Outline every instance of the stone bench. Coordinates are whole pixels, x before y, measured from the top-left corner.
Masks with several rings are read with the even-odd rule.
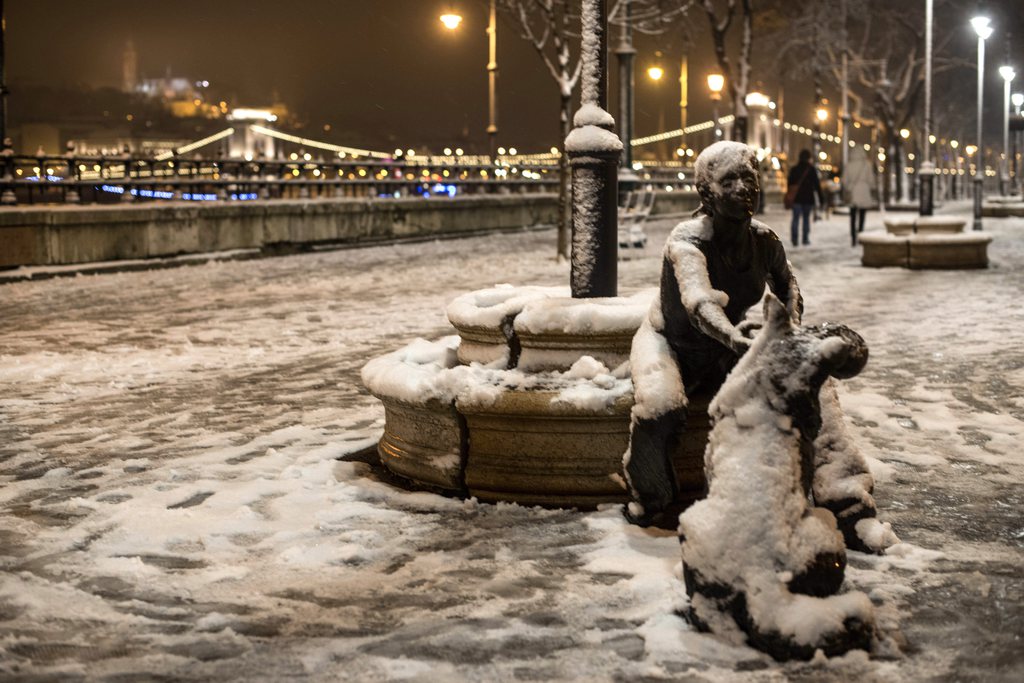
[[[1008,197],[1006,198],[992,198],[985,201],[982,211],[982,215],[988,217],[1024,217],[1024,202],[1018,197]]]
[[[915,269],[963,269],[986,268],[988,264],[987,248],[992,239],[991,235],[979,231],[954,234],[914,234],[902,235],[869,233],[861,235],[859,240],[863,247],[862,265],[866,267],[901,267]]]
[[[963,232],[966,225],[966,219],[954,216],[915,216],[911,217],[886,217],[883,221],[887,231],[891,234],[898,235],[904,235],[916,233],[939,234],[953,234]]]

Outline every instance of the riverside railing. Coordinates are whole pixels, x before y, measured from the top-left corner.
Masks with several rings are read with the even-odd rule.
[[[501,159],[498,164],[485,164],[453,157],[388,160],[366,159],[323,159],[305,155],[283,159],[185,158],[145,158],[128,154],[115,156],[59,155],[18,155],[7,152],[0,154],[0,204],[104,204],[139,201],[239,201],[285,199],[378,198],[504,193],[557,192],[558,180],[557,159],[545,160],[528,159],[521,163],[514,158]],[[636,170],[642,182],[664,189],[687,189],[692,181],[689,167],[679,161]]]

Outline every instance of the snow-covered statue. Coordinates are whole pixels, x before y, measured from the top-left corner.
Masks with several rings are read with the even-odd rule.
[[[679,505],[673,505],[679,490],[670,457],[683,435],[689,397],[714,395],[737,360],[750,345],[750,325],[743,320],[749,308],[761,300],[766,284],[785,305],[792,322],[799,324],[804,304],[780,239],[765,225],[752,219],[759,200],[759,179],[755,155],[747,145],[725,141],[712,144],[697,157],[694,180],[702,203],[693,218],[677,225],[665,244],[659,294],[634,339],[630,359],[635,403],[632,410],[630,445],[623,462],[632,500],[626,514],[635,523],[676,528]]]
[[[843,581],[847,546],[875,550],[897,541],[888,526],[875,521],[870,479],[863,460],[843,429],[833,379],[855,376],[863,367],[869,354],[862,338],[844,325],[831,324],[802,328],[794,323],[791,312],[769,293],[765,302],[764,326],[714,398],[709,411],[714,421],[704,462],[710,493],[683,513],[679,524],[686,588],[690,598],[690,620],[700,627],[751,645],[779,659],[810,658],[819,647],[830,657],[855,648],[869,649],[875,632],[872,602],[860,591],[836,595]]]

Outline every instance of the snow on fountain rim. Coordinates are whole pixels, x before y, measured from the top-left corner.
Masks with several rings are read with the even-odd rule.
[[[588,298],[582,299],[569,297],[569,287],[514,286],[503,284],[490,288],[471,292],[453,299],[446,310],[449,321],[458,329],[499,329],[509,317],[514,318],[514,328],[517,333],[538,334],[610,334],[635,332],[646,315],[657,292],[656,288],[646,289],[627,297]]]
[[[498,284],[493,287],[474,291],[458,296],[450,302],[446,309],[447,316],[452,325],[458,328],[472,328],[499,329],[507,317],[516,317],[528,302],[556,297],[568,297],[570,293],[569,287],[513,286],[509,284]]]
[[[555,333],[578,334],[607,334],[635,332],[647,314],[657,293],[657,288],[649,288],[628,297],[591,298],[579,299],[559,297],[529,302],[515,319],[515,329],[517,333],[543,334]]]
[[[452,335],[433,342],[419,338],[402,348],[374,359],[364,366],[361,373],[362,381],[372,394],[416,405],[425,405],[433,400],[448,403],[455,401],[460,409],[485,409],[495,404],[503,394],[515,391],[542,391],[554,394],[550,404],[563,408],[598,412],[609,410],[621,398],[632,391],[627,364],[622,364],[613,371],[591,356],[582,356],[565,372],[554,371],[533,373],[482,364],[458,365],[457,353],[460,337]]]

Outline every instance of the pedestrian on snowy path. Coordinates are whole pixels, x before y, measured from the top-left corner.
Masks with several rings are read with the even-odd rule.
[[[810,244],[810,219],[814,208],[816,196],[820,206],[824,204],[824,198],[817,170],[812,162],[812,156],[809,150],[804,149],[799,154],[799,163],[791,168],[788,177],[786,200],[787,208],[792,208],[791,235],[791,243],[795,247],[800,244],[799,224],[802,220],[802,242],[805,246]]]
[[[873,165],[867,153],[860,147],[850,149],[846,168],[843,173],[843,186],[844,198],[850,209],[850,224],[851,246],[857,246],[858,234],[864,230],[866,213],[869,208],[873,208],[876,204],[875,195],[875,181]]]

